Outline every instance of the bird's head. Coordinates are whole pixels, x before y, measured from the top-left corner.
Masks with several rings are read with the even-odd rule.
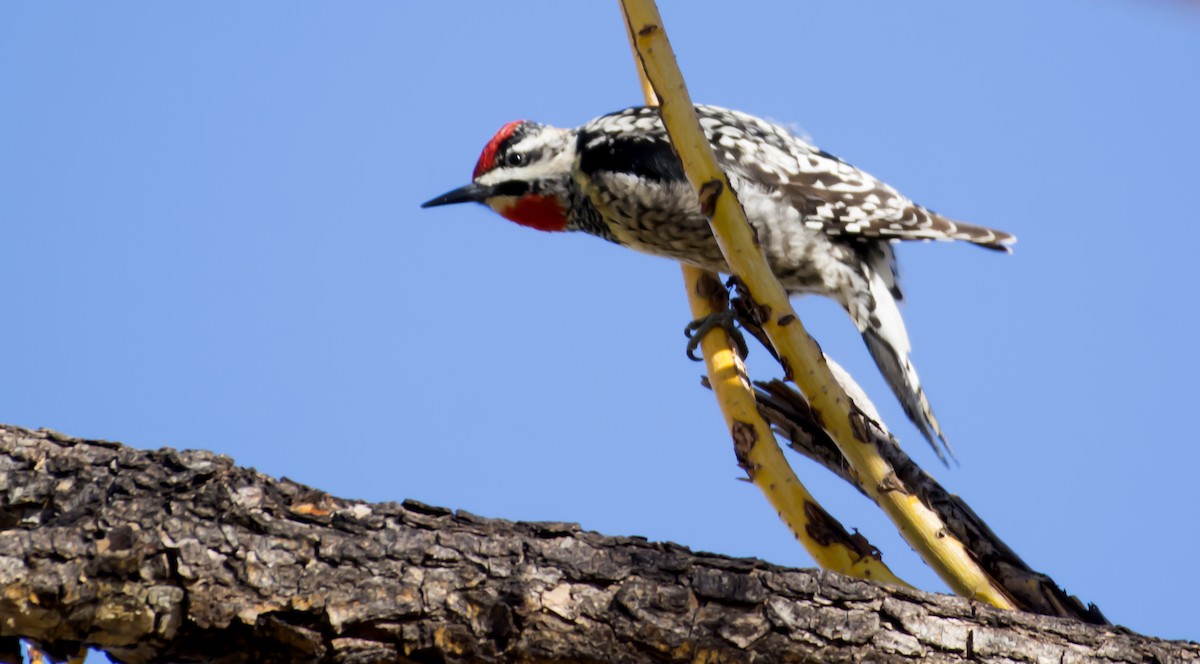
[[[446,193],[422,204],[423,208],[466,202],[484,203],[509,220],[543,231],[564,231],[567,226],[568,193],[575,153],[574,134],[570,131],[523,120],[507,123],[486,144],[476,164],[471,183]]]

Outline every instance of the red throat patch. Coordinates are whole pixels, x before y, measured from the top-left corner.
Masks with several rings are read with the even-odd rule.
[[[474,179],[491,170],[495,165],[495,158],[501,144],[512,135],[518,126],[525,122],[524,120],[517,120],[504,125],[489,141],[485,146],[476,164],[472,177]]]
[[[543,231],[551,232],[566,231],[567,220],[564,211],[556,197],[540,195],[526,195],[517,200],[512,206],[501,212],[502,216],[518,224]]]

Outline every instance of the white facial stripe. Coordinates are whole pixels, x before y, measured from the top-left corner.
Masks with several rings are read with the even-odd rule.
[[[494,211],[502,215],[510,209],[516,204],[518,199],[516,197],[508,196],[493,196],[492,198],[488,199],[487,204]]]
[[[563,130],[547,127],[541,131],[527,136],[513,146],[511,150],[522,153],[527,153],[533,151],[539,151],[546,148],[553,148],[562,142],[563,135]]]

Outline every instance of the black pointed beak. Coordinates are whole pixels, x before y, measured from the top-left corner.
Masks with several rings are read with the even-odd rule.
[[[493,187],[472,183],[453,190],[421,204],[420,208],[427,208],[444,205],[468,202],[483,202],[493,195]]]

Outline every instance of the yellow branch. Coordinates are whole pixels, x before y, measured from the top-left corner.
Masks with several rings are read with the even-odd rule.
[[[776,510],[779,516],[820,567],[851,576],[908,586],[883,563],[878,552],[862,536],[851,536],[840,523],[825,511],[794,473],[782,452],[769,424],[759,414],[755,397],[741,359],[733,349],[724,330],[706,335],[701,341],[710,383],[731,434],[739,464]],[[699,319],[722,310],[728,293],[713,273],[689,266],[682,266],[693,318]]]
[[[772,273],[754,238],[743,211],[702,130],[653,0],[621,0],[630,34],[645,73],[661,103],[660,114],[691,183],[733,274],[737,274],[766,314],[762,325],[783,362],[785,374],[800,388],[820,422],[838,446],[866,492],[882,507],[908,542],[955,592],[1003,608],[1014,609],[1014,603],[1004,590],[971,559],[961,542],[948,535],[939,517],[906,491],[891,467],[863,433],[873,423],[855,407],[831,373],[820,350],[793,312],[786,293]]]
[[[709,381],[735,443],[735,455],[753,484],[759,488],[787,527],[821,568],[858,578],[873,579],[903,586],[909,585],[897,577],[882,560],[878,552],[862,536],[851,536],[839,522],[824,510],[795,474],[783,454],[770,426],[758,412],[756,399],[741,359],[733,349],[724,330],[704,335],[701,341]],[[690,307],[694,320],[703,318],[728,308],[728,295],[715,274],[695,267],[681,265]],[[644,98],[648,106],[658,106],[658,99],[633,49]]]

